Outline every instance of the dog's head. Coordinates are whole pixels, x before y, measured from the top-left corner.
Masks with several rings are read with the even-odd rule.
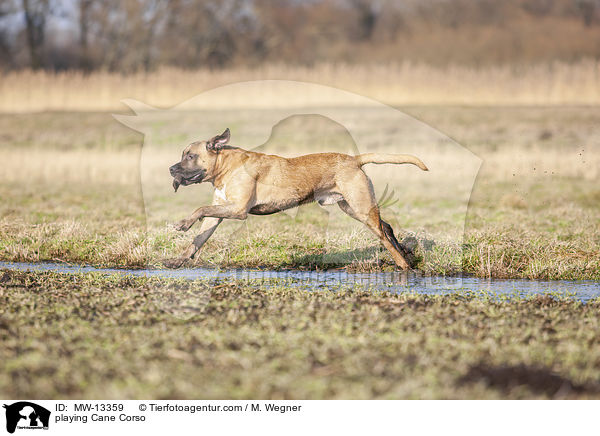
[[[191,184],[200,183],[210,177],[213,171],[218,154],[218,152],[226,146],[230,138],[230,132],[227,128],[222,134],[214,137],[207,141],[198,141],[190,144],[183,150],[181,161],[173,165],[169,169],[170,173],[173,178],[173,186],[176,192],[180,185],[186,186]]]

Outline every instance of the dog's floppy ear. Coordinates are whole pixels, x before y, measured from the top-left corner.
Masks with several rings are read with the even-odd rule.
[[[208,151],[217,151],[221,149],[229,142],[230,136],[230,131],[228,127],[222,134],[214,137],[206,143],[206,147]]]

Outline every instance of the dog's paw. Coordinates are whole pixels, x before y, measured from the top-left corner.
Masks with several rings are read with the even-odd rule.
[[[164,259],[162,262],[163,264],[166,268],[175,269],[179,268],[189,259],[185,258],[173,258],[171,259]]]
[[[174,229],[178,231],[180,231],[187,232],[194,224],[196,220],[184,219],[174,224]]]

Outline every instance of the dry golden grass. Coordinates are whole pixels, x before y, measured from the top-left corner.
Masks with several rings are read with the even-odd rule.
[[[191,71],[165,68],[153,73],[125,75],[102,72],[87,74],[76,72],[57,73],[26,71],[5,74],[0,77],[0,111],[8,113],[53,110],[67,111],[118,110],[123,108],[119,101],[128,98],[136,99],[158,107],[174,106],[206,90],[232,83],[253,80],[279,79],[305,81],[336,87],[375,99],[391,105],[434,104],[509,105],[552,104],[600,104],[600,65],[597,61],[589,60],[572,64],[559,62],[522,67],[514,66],[487,67],[478,69],[458,65],[442,68],[412,63],[355,65],[324,63],[309,67],[267,65],[252,69],[201,70]],[[282,96],[275,94],[242,102],[248,107],[274,107]],[[335,105],[336,101],[327,96],[322,103]],[[218,107],[227,107],[231,102],[213,102]]]

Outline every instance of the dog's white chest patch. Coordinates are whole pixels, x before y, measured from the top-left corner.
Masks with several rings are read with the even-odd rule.
[[[221,189],[215,189],[215,196],[225,201],[227,201],[225,190],[226,186],[222,186],[224,187]]]

